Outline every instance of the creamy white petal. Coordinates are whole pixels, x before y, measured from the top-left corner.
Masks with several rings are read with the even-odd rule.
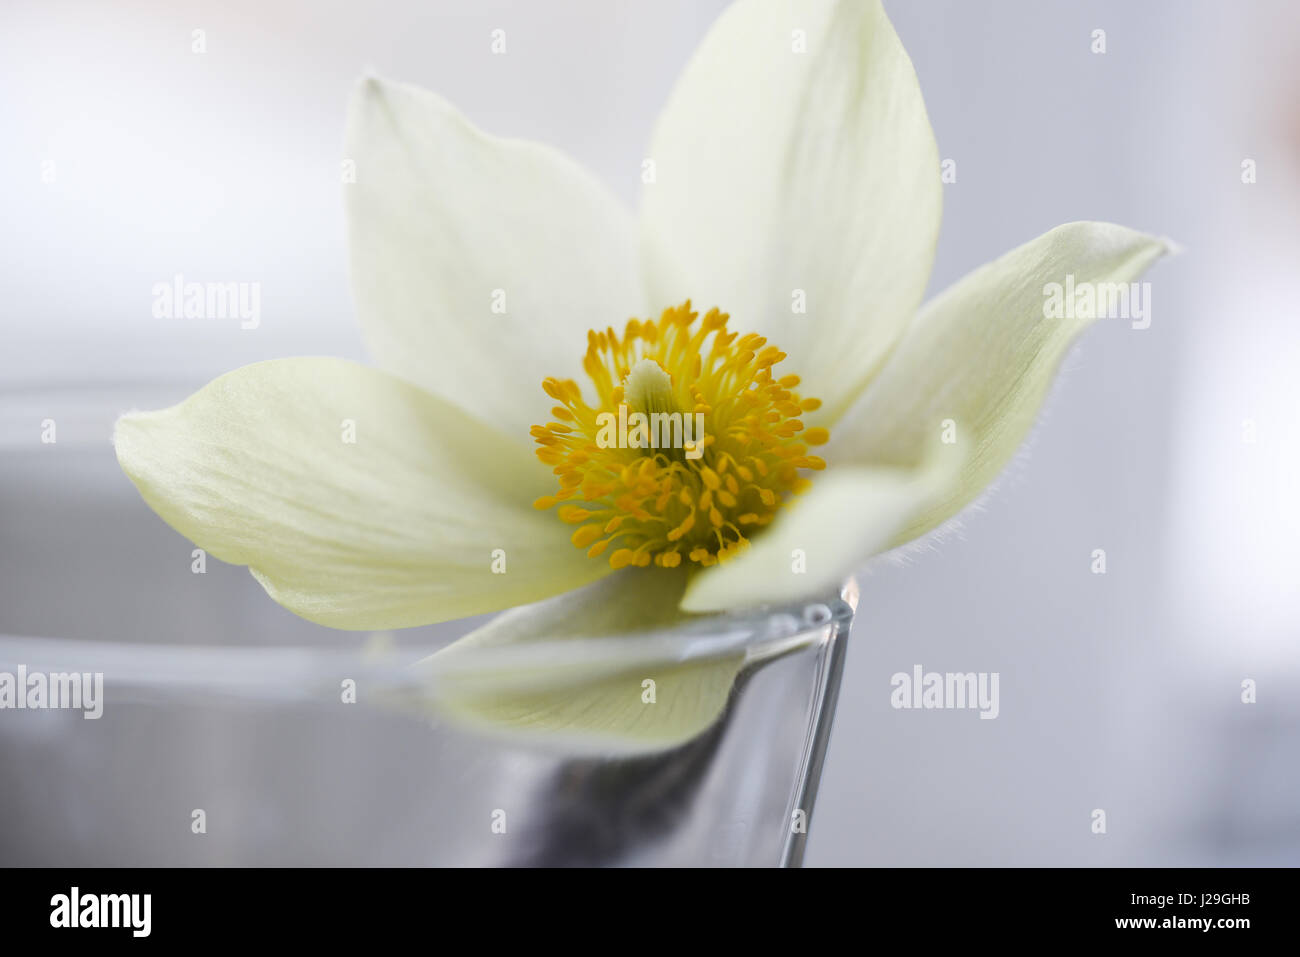
[[[833,469],[818,478],[810,490],[784,510],[779,519],[735,558],[697,573],[682,600],[683,609],[700,612],[760,604],[778,604],[811,596],[843,581],[871,556],[885,549],[899,530],[917,513],[929,505],[958,467],[957,452],[952,449],[917,469],[844,467]]]
[[[565,525],[531,507],[532,498],[551,490],[554,480],[525,447],[450,405],[388,374],[334,358],[297,358],[257,363],[224,375],[170,410],[127,414],[119,420],[114,438],[119,462],[149,505],[175,529],[220,560],[248,566],[274,600],[307,619],[338,629],[402,628],[496,610],[584,585],[609,570],[570,546]]]
[[[725,631],[697,637],[674,631],[690,619],[677,609],[686,579],[683,570],[627,569],[594,585],[537,605],[510,611],[423,662],[420,666],[431,684],[433,710],[451,720],[479,730],[564,748],[567,752],[628,753],[658,750],[684,743],[708,728],[723,712],[735,677],[746,657],[741,643],[729,639]],[[645,681],[654,681],[654,701],[647,700]]]
[[[690,298],[703,310],[715,305],[733,315],[733,328],[764,333],[791,356],[783,370],[799,373],[826,404],[808,420],[824,424],[835,420],[877,370],[920,304],[931,268],[942,213],[939,156],[912,65],[879,2],[740,0],[719,18],[680,79],[657,125],[649,155],[656,180],[643,188],[643,233],[648,286],[659,306]]]
[[[1079,289],[1089,284],[1131,283],[1170,248],[1168,242],[1110,223],[1081,222],[1062,225],[967,275],[926,306],[863,399],[838,426],[825,455],[833,463],[910,465],[942,447],[947,420],[956,445],[965,450],[964,467],[940,500],[902,529],[896,540],[899,544],[938,526],[978,496],[1013,456],[1032,424],[1059,363],[1075,336],[1093,321],[1090,314],[1048,319],[1045,310],[1052,282],[1064,286],[1069,276]]]
[[[635,220],[597,180],[549,146],[486,136],[436,94],[368,77],[359,83],[352,98],[347,135],[347,158],[355,163],[355,183],[346,185],[352,280],[358,313],[369,348],[380,364],[527,442],[528,426],[546,420],[550,403],[539,385],[545,376],[577,376],[587,343],[586,330],[617,326],[644,311],[637,262]]]

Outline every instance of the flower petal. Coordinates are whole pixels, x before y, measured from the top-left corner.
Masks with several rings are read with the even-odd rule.
[[[817,380],[823,410],[815,418],[827,423],[844,410],[877,370],[920,305],[932,263],[942,202],[938,152],[912,65],[879,2],[741,0],[720,16],[678,83],[658,123],[650,153],[657,177],[643,192],[644,257],[653,301],[664,305],[690,297],[703,309],[715,305],[734,316],[736,328],[765,334],[791,357],[789,370]],[[798,311],[800,295],[806,296],[806,314]]]
[[[868,558],[881,551],[916,512],[929,505],[957,468],[956,453],[951,451],[918,469],[868,468],[843,467],[830,470],[786,510],[768,531],[755,538],[743,552],[726,562],[700,571],[691,582],[682,601],[683,610],[699,612],[760,604],[782,603],[804,598],[844,581]]]
[[[433,709],[450,720],[476,729],[557,746],[570,753],[633,753],[663,749],[686,742],[708,728],[723,712],[734,680],[746,657],[741,641],[728,640],[725,630],[704,637],[668,632],[689,619],[676,609],[686,581],[684,570],[628,569],[587,588],[534,606],[512,610],[422,662],[420,668],[433,682]],[[646,679],[654,681],[654,701],[645,699]]]
[[[544,421],[549,404],[540,387],[543,377],[578,374],[587,345],[586,331],[619,324],[642,311],[634,219],[597,180],[556,151],[538,144],[494,138],[478,130],[441,98],[417,88],[366,77],[358,84],[351,103],[346,154],[355,164],[356,182],[346,185],[352,279],[361,324],[371,353],[383,366],[525,441],[529,425]]]
[[[1046,318],[1047,284],[1063,284],[1069,275],[1077,285],[1132,282],[1170,248],[1168,242],[1108,223],[1080,222],[1060,226],[972,272],[926,306],[863,399],[840,424],[826,457],[834,462],[898,465],[914,464],[941,445],[945,422],[950,419],[957,445],[965,447],[964,466],[940,501],[901,530],[896,543],[907,541],[941,524],[978,496],[1012,457],[1034,420],[1058,364],[1076,335],[1093,321],[1090,317]]]
[[[401,628],[491,611],[544,597],[590,582],[608,570],[569,545],[563,524],[531,507],[533,497],[552,489],[549,474],[524,447],[442,401],[388,374],[338,359],[298,358],[256,363],[220,377],[178,405],[162,411],[128,414],[118,421],[115,438],[118,461],[148,503],[171,526],[221,561],[247,565],[275,600],[308,620],[343,629]]]

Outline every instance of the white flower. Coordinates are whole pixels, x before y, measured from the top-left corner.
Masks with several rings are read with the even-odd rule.
[[[307,619],[341,629],[395,629],[494,611],[573,591],[628,565],[596,588],[506,616],[445,652],[443,661],[505,643],[611,633],[699,612],[798,599],[844,577],[869,556],[917,537],[953,516],[991,482],[1024,438],[1063,352],[1089,319],[1044,319],[1043,286],[1051,282],[1131,282],[1168,249],[1163,241],[1114,225],[1080,222],[1059,227],[976,270],[923,308],[942,207],[939,156],[911,63],[878,2],[741,0],[720,17],[680,79],[653,133],[640,217],[633,217],[590,175],[551,148],[484,135],[435,94],[367,77],[352,101],[347,143],[357,182],[347,187],[354,287],[361,324],[382,371],[331,358],[262,361],[219,378],[173,409],[123,417],[115,435],[119,461],[151,507],[214,557],[247,566],[275,600]],[[573,674],[564,687],[465,691],[458,710],[488,720],[656,747],[688,738],[720,712],[737,662],[669,667],[656,709],[640,708],[617,667]],[[707,411],[707,442],[700,457],[596,446],[590,417],[624,404],[633,410]],[[730,314],[730,329],[716,311],[692,320],[685,299]]]

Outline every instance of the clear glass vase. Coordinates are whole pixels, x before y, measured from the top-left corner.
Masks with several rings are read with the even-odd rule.
[[[0,672],[103,672],[105,705],[98,720],[74,710],[0,710],[0,761],[8,771],[0,799],[0,865],[798,865],[802,858],[828,738],[857,594],[853,582],[811,604],[712,617],[636,637],[680,663],[728,653],[744,661],[721,717],[696,738],[663,752],[616,756],[465,730],[409,703],[437,691],[414,665],[483,619],[370,636],[315,627],[274,604],[245,570],[211,560],[197,567],[191,545],[150,512],[117,467],[110,440],[113,419],[126,409],[168,406],[192,390],[190,384],[134,384],[0,393]],[[355,676],[363,692],[354,704],[340,702],[339,675]],[[586,640],[590,654],[623,653],[613,637]]]

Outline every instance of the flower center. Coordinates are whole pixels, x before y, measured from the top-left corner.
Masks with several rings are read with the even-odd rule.
[[[664,311],[658,321],[629,320],[621,338],[612,327],[602,332],[589,331],[583,367],[594,387],[597,403],[588,405],[576,381],[547,378],[542,387],[558,404],[551,410],[557,421],[531,427],[539,459],[552,467],[559,480],[559,491],[534,501],[536,509],[556,508],[561,520],[578,526],[570,539],[592,558],[607,554],[612,567],[656,565],[675,568],[686,558],[705,567],[726,560],[748,545],[748,536],[770,523],[781,505],[811,484],[799,471],[824,469],[824,459],[808,453],[808,447],[828,441],[827,429],[805,429],[800,416],[821,406],[820,400],[798,396],[799,376],[773,377],[771,369],[786,355],[756,334],[739,335],[727,330],[728,315],[712,308],[699,323],[689,301]]]

